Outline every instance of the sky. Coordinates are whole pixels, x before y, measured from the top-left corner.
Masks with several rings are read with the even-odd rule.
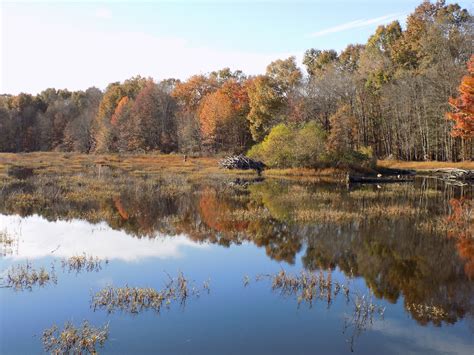
[[[252,75],[262,73],[271,61],[294,55],[300,65],[304,51],[310,48],[343,50],[349,43],[364,43],[379,25],[398,20],[403,24],[408,16],[422,0],[330,0],[298,1],[284,0],[252,1],[248,0],[168,1],[102,1],[53,1],[49,2],[0,0],[0,93],[17,94],[21,92],[36,94],[49,87],[60,89],[83,90],[93,86],[103,89],[111,82],[121,81],[136,75],[153,78],[157,81],[171,77],[183,80],[194,74],[203,74],[226,67]],[[460,5],[472,11],[471,1],[457,1]]]

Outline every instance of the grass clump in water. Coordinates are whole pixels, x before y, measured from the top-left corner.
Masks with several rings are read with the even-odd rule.
[[[67,270],[70,272],[74,271],[78,273],[82,271],[91,272],[95,271],[96,273],[102,269],[102,260],[97,257],[88,256],[85,254],[82,255],[69,257],[71,258],[61,260],[61,263],[63,270]],[[105,260],[105,264],[108,264],[108,260]]]
[[[288,274],[286,271],[282,270],[280,272],[274,275],[260,275],[256,280],[260,280],[266,277],[270,277],[272,281],[272,290],[280,290],[283,295],[288,296],[296,295],[299,304],[306,302],[311,306],[315,300],[325,300],[329,306],[334,298],[342,291],[349,301],[349,289],[347,286],[336,281],[333,282],[331,273],[324,274],[323,272],[317,273],[302,271],[298,274]]]
[[[200,295],[200,289],[190,284],[190,282],[181,272],[177,278],[170,278],[170,280],[162,290],[158,290],[151,288],[129,287],[130,286],[118,287],[108,286],[93,295],[91,302],[91,306],[94,310],[99,309],[105,309],[110,313],[119,310],[129,313],[138,313],[144,310],[152,309],[159,313],[163,306],[169,307],[173,302],[177,302],[183,305],[189,297],[196,297]],[[209,280],[203,284],[202,290],[210,292]]]
[[[84,353],[97,354],[97,347],[102,347],[108,338],[109,334],[108,324],[99,328],[95,328],[89,325],[88,321],[84,321],[80,327],[76,327],[70,322],[66,323],[63,329],[59,330],[55,325],[48,329],[44,330],[42,337],[43,346],[46,351],[52,354],[82,354]]]
[[[19,265],[11,267],[7,272],[5,277],[6,281],[6,287],[11,287],[17,290],[21,290],[21,291],[26,289],[31,290],[35,286],[39,286],[41,287],[51,283],[57,284],[57,279],[53,265],[48,272],[43,266],[38,270],[34,268],[30,262],[26,262],[26,265]]]

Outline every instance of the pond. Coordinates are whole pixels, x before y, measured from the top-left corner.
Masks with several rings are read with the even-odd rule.
[[[5,354],[29,354],[55,350],[44,346],[43,333],[54,325],[61,331],[68,322],[78,328],[86,320],[90,326],[108,332],[102,347],[96,343],[98,353],[227,354],[304,354],[315,353],[406,354],[413,353],[442,354],[472,354],[474,349],[474,250],[472,224],[473,186],[452,186],[436,180],[417,179],[412,183],[352,186],[299,180],[277,179],[238,179],[227,177],[194,180],[181,176],[124,176],[111,170],[95,177],[87,174],[41,175],[4,179],[0,188],[0,314],[0,353]]]

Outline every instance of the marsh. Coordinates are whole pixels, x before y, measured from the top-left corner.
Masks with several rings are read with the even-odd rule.
[[[434,179],[417,179],[413,182],[381,185],[347,185],[306,178],[265,177],[261,179],[222,173],[199,175],[189,171],[168,173],[165,168],[139,174],[128,166],[64,169],[35,166],[29,175],[0,173],[1,286],[0,353],[42,353],[42,333],[65,323],[70,331],[85,321],[94,329],[108,329],[99,353],[285,354],[292,353],[444,353],[471,354],[473,349],[474,271],[472,207],[473,186],[452,186]],[[8,287],[8,270],[23,270],[26,264],[30,270],[54,271],[54,282],[34,282],[25,287]],[[162,292],[177,275],[186,275],[186,302],[167,302]],[[129,308],[131,293],[135,299],[141,294],[160,296],[160,311],[148,306]],[[125,306],[97,307],[97,296],[108,293],[116,300],[126,296]]]

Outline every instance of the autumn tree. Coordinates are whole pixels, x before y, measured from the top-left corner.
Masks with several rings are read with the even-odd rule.
[[[117,139],[116,132],[112,127],[111,120],[114,113],[121,99],[126,96],[133,100],[144,87],[147,83],[147,79],[138,76],[127,80],[122,83],[117,82],[109,85],[106,90],[103,97],[98,110],[97,115],[93,123],[92,131],[93,149],[96,152],[105,152],[114,151]]]
[[[270,63],[266,69],[266,74],[273,82],[274,87],[277,91],[279,95],[286,97],[301,83],[302,74],[296,63],[296,58],[292,56],[288,58],[283,60],[279,59]]]
[[[11,128],[12,130],[12,140],[11,145],[13,150],[17,152],[26,152],[38,150],[40,149],[40,131],[38,121],[40,115],[44,113],[48,106],[40,98],[27,94],[22,93],[18,95],[9,97],[6,104],[9,111],[12,122]]]
[[[117,124],[123,123],[122,130],[126,130],[119,136],[127,139],[127,149],[132,151],[141,150],[147,151],[158,150],[168,153],[172,151],[176,148],[176,135],[174,121],[175,110],[173,106],[173,100],[169,94],[161,89],[158,85],[151,80],[148,80],[144,88],[140,91],[133,104],[130,110],[128,119],[128,106],[127,100],[121,101],[120,110],[116,112],[117,117],[116,120]],[[122,122],[129,119],[129,123]]]
[[[460,94],[458,98],[451,98],[449,102],[453,112],[447,114],[448,119],[452,120],[456,123],[452,129],[451,134],[456,137],[460,137],[464,140],[472,140],[474,137],[474,55],[472,55],[468,63],[468,70],[469,74],[463,77],[459,89]]]
[[[119,151],[121,152],[129,150],[129,146],[131,138],[131,135],[134,129],[133,123],[130,117],[130,112],[133,105],[133,101],[127,96],[125,96],[120,99],[111,117],[109,129],[111,131],[109,132],[111,139],[109,149],[112,151]]]
[[[313,48],[308,50],[304,53],[303,62],[309,75],[314,76],[318,75],[325,70],[327,66],[333,63],[338,59],[338,53],[334,50],[323,50],[323,51]]]
[[[0,136],[0,152],[9,152],[13,150],[12,144],[13,138],[13,126],[9,110],[6,108],[0,105],[0,132],[3,132]]]
[[[67,151],[73,151],[87,153],[91,150],[92,143],[91,136],[91,131],[92,123],[97,114],[98,109],[102,98],[102,91],[94,87],[90,87],[86,91],[72,92],[71,101],[75,106],[77,110],[77,115],[69,119],[64,131],[64,138],[61,146]]]
[[[215,76],[209,78],[203,75],[196,75],[183,82],[177,82],[171,94],[176,100],[178,105],[177,120],[178,142],[179,150],[187,152],[195,152],[201,150],[201,129],[199,119],[199,110],[201,103],[205,96],[217,90],[218,86],[218,81]]]
[[[249,125],[246,117],[249,111],[249,102],[246,87],[240,83],[234,80],[229,80],[223,84],[221,88],[214,92],[209,94],[203,99],[199,112],[200,125],[204,144],[213,150],[219,150],[241,152],[246,148],[250,140]]]
[[[267,76],[258,76],[250,81],[248,87],[248,91],[250,110],[248,117],[252,138],[257,142],[262,140],[275,124],[282,121],[280,114],[284,104],[284,100],[278,92],[274,80]]]
[[[404,68],[416,69],[430,52],[423,46],[423,40],[432,26],[443,26],[446,30],[446,35],[452,39],[460,34],[458,31],[460,27],[468,26],[472,26],[472,19],[469,13],[466,9],[462,9],[458,4],[452,4],[446,5],[446,0],[438,0],[433,3],[428,0],[424,0],[407,19],[407,24],[406,29],[403,34],[394,46],[392,55],[394,62]]]
[[[349,105],[342,105],[330,119],[331,129],[327,143],[327,150],[331,153],[338,157],[344,156],[354,150],[357,144],[357,121],[353,114]]]

